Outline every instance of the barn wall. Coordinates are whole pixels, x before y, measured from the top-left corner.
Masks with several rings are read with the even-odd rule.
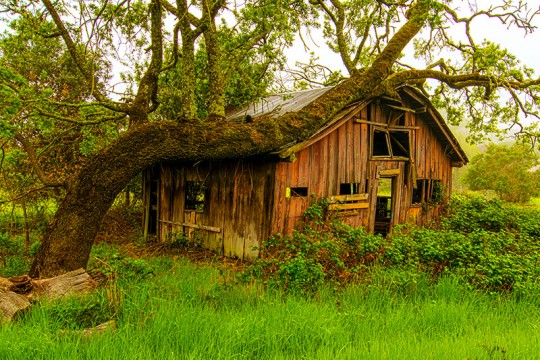
[[[425,224],[439,214],[440,206],[431,206],[411,205],[414,173],[417,179],[429,179],[440,180],[449,195],[451,183],[451,169],[450,160],[445,154],[443,147],[423,118],[424,115],[406,112],[403,125],[411,128],[411,157],[414,161],[375,160],[370,157],[371,123],[386,124],[389,116],[388,110],[373,102],[355,116],[320,140],[297,153],[295,162],[281,162],[277,164],[276,175],[276,185],[273,199],[274,205],[272,233],[290,234],[302,218],[302,214],[314,200],[313,196],[301,197],[287,197],[287,188],[307,187],[308,193],[320,197],[339,195],[340,183],[360,183],[360,193],[368,193],[369,208],[343,212],[345,221],[354,226],[363,226],[369,231],[374,231],[374,216],[376,209],[377,190],[381,171],[392,170],[396,173],[393,178],[395,183],[394,192],[396,203],[393,208],[394,223],[414,222],[420,225]],[[418,109],[418,104],[402,104],[406,107],[415,105]]]
[[[160,169],[160,208],[158,238],[164,242],[172,232],[184,232],[202,242],[204,246],[226,256],[248,259],[258,256],[258,251],[251,249],[270,236],[272,197],[274,189],[274,175],[275,167],[272,162],[238,160],[228,162],[192,164],[161,164]],[[186,181],[200,181],[206,185],[204,211],[185,210],[185,197],[184,190]]]
[[[367,124],[357,124],[352,117],[342,125],[318,141],[298,152],[294,162],[278,162],[276,172],[276,185],[274,194],[273,233],[290,234],[302,218],[302,214],[317,197],[327,197],[333,195],[339,195],[340,183],[358,183],[360,187],[360,193],[365,193],[369,169],[367,158],[369,141],[369,128]],[[353,226],[361,226],[366,224],[368,209],[358,209],[353,211],[347,211],[343,219]],[[288,196],[287,188],[298,188],[299,187],[307,187],[308,196],[300,197]],[[368,109],[364,107],[357,116],[366,117]]]

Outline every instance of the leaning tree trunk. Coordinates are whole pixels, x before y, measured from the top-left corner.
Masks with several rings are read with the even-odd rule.
[[[218,123],[182,122],[169,121],[148,123],[132,128],[107,148],[96,155],[91,160],[69,184],[66,196],[47,228],[40,248],[30,271],[31,277],[50,277],[81,268],[86,268],[93,242],[106,213],[119,192],[127,185],[130,180],[144,169],[161,161],[178,161],[223,159],[248,156],[273,151],[286,144],[307,139],[341,109],[352,102],[373,98],[387,92],[385,80],[391,73],[391,67],[403,49],[422,27],[423,23],[417,19],[409,21],[395,34],[379,57],[368,70],[355,74],[298,112],[285,114],[277,119],[261,117],[250,124],[243,125]]]

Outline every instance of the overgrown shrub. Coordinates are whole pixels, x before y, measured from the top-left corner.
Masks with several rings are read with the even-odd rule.
[[[387,238],[367,233],[363,228],[352,228],[338,219],[328,218],[324,201],[320,201],[306,211],[304,225],[290,236],[277,235],[261,246],[261,256],[241,275],[245,279],[262,279],[265,283],[291,291],[315,291],[326,283],[337,285],[355,281],[373,283],[372,274],[385,272],[392,277],[391,283],[396,286],[409,287],[421,278],[436,281],[442,275],[452,275],[461,279],[474,288],[490,291],[530,290],[540,286],[540,243],[538,235],[540,220],[539,212],[506,206],[500,201],[474,197],[454,197],[447,217],[442,220],[440,229],[423,228],[407,224],[394,227],[393,232]]]
[[[323,283],[331,283],[336,284],[349,282],[359,274],[366,266],[378,262],[381,255],[383,237],[367,233],[361,228],[352,228],[345,224],[327,217],[327,205],[324,199],[316,202],[304,214],[305,221],[301,229],[293,231],[292,235],[288,236],[276,235],[262,245],[261,249],[261,255],[242,275],[243,279],[261,278],[268,284],[280,287],[289,292],[305,291],[310,292],[316,291]]]
[[[500,200],[489,200],[481,196],[453,195],[450,202],[448,215],[441,221],[443,228],[463,233],[470,233],[480,229],[497,232],[502,231],[512,231],[531,236],[536,238],[540,238],[540,211],[533,209],[526,209],[505,203]]]

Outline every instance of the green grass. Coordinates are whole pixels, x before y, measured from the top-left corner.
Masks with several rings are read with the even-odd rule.
[[[534,197],[536,198],[531,198],[530,202],[529,200],[529,205],[530,205],[537,209],[540,209],[540,197]]]
[[[540,352],[540,297],[532,295],[518,299],[514,295],[494,294],[471,290],[455,277],[443,277],[436,285],[423,278],[405,286],[393,286],[392,272],[375,268],[371,284],[352,285],[341,291],[325,288],[312,297],[288,295],[253,284],[239,284],[218,268],[195,265],[184,259],[155,258],[139,263],[142,268],[154,270],[152,274],[147,271],[143,275],[128,271],[89,297],[36,305],[18,321],[0,328],[0,359],[411,359],[534,359]],[[94,325],[111,318],[117,319],[117,330],[85,339],[72,330]],[[128,269],[129,261],[118,267],[118,271]]]

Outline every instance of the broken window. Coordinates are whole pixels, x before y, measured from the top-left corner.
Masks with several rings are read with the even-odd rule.
[[[339,194],[341,195],[345,195],[360,194],[360,183],[341,183],[340,185],[340,189]]]
[[[410,131],[401,129],[387,129],[374,127],[372,133],[372,144],[371,148],[373,157],[386,157],[392,159],[410,159]]]
[[[373,132],[372,153],[373,156],[391,156],[388,141],[387,133],[384,131],[375,129]]]
[[[420,179],[416,181],[416,188],[413,188],[412,195],[412,204],[420,204],[424,201],[425,197],[424,196],[425,190],[426,180],[422,179],[420,181]]]
[[[413,189],[412,193],[412,197],[411,204],[416,205],[423,203],[437,203],[441,202],[444,198],[444,188],[442,184],[441,180],[427,179],[417,179],[416,189]]]
[[[440,180],[432,180],[431,190],[430,199],[433,202],[438,203],[444,200],[444,189]]]
[[[291,187],[290,190],[290,196],[293,197],[307,197],[308,195],[308,188],[306,187]]]
[[[205,206],[206,188],[203,182],[197,181],[187,181],[185,188],[185,210],[196,211],[204,211]]]

